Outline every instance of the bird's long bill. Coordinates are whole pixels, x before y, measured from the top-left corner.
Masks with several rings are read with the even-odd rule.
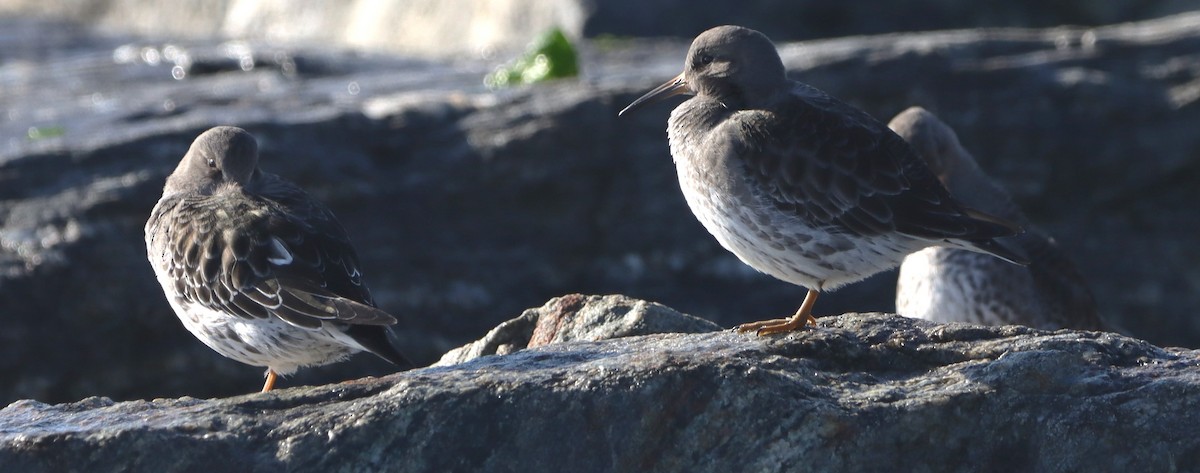
[[[641,96],[619,112],[619,116],[637,109],[646,104],[677,95],[693,93],[691,89],[687,84],[682,73],[681,74]]]

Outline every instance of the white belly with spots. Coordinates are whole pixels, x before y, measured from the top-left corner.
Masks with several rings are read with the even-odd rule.
[[[246,319],[182,300],[174,295],[174,282],[159,262],[152,262],[159,281],[173,310],[188,331],[207,346],[223,356],[253,366],[266,367],[281,375],[291,374],[301,367],[322,365],[342,360],[363,349],[358,343],[330,324],[324,324],[318,329],[307,329],[291,325],[275,317],[263,319]]]
[[[346,343],[325,327],[311,330],[293,326],[277,318],[255,319],[245,319],[209,309],[199,305],[173,302],[172,305],[185,328],[210,348],[224,356],[249,365],[267,367],[281,375],[291,374],[301,367],[322,365],[342,360],[358,350],[350,348]]]
[[[712,163],[698,164],[695,159],[680,155],[681,147],[675,146],[676,138],[672,137],[672,149],[682,192],[689,206],[698,219],[720,244],[749,266],[779,279],[811,289],[823,290],[858,281],[874,274],[897,266],[905,255],[931,244],[914,240],[877,237],[862,237],[810,227],[798,219],[783,213],[769,203],[755,197],[748,189],[739,169],[720,169],[725,179],[713,175]],[[730,174],[738,178],[731,181]]]
[[[761,215],[773,213],[774,209],[754,211],[706,190],[684,185],[684,194],[689,206],[705,228],[714,236],[721,245],[749,266],[779,279],[811,289],[826,290],[863,279],[876,273],[895,267],[908,250],[897,246],[892,242],[871,238],[860,238],[817,231],[794,222],[781,223]]]
[[[937,264],[937,248],[930,248],[910,255],[904,260],[899,273],[896,302],[896,313],[909,317],[920,318],[937,322],[954,322],[960,308],[968,306],[964,293],[955,286],[947,284],[940,275],[940,270]]]
[[[897,282],[896,309],[902,315],[941,323],[960,322],[997,325],[1017,323],[1045,329],[1057,329],[1069,325],[1058,317],[1046,318],[1057,313],[1034,288],[1034,283],[1028,269],[1002,261],[991,256],[956,248],[934,247],[911,254],[904,259]]]

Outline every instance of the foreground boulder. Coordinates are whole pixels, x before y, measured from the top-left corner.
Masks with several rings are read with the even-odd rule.
[[[1196,351],[1158,348],[1142,341],[1108,333],[1069,331],[1046,332],[1015,326],[939,325],[889,314],[849,314],[821,319],[818,328],[777,337],[761,337],[727,331],[691,334],[653,334],[593,342],[559,343],[466,362],[345,383],[210,400],[188,398],[122,402],[97,397],[58,406],[22,400],[0,410],[0,469],[7,471],[218,471],[222,470],[387,471],[893,471],[898,464],[912,471],[1172,471],[1200,463],[1200,368]],[[569,320],[584,310],[565,310]]]

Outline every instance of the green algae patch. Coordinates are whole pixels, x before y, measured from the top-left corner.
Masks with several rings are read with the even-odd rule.
[[[492,73],[485,77],[484,84],[491,89],[516,85],[537,83],[544,81],[577,76],[579,71],[577,50],[559,28],[555,28],[538,37],[518,59],[499,67]]]
[[[27,138],[32,141],[57,137],[64,135],[66,131],[64,127],[55,125],[57,126],[34,127],[30,127],[27,132]]]

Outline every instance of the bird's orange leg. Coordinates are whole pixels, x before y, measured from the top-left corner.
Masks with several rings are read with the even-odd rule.
[[[810,289],[807,294],[802,304],[795,314],[789,318],[776,319],[742,324],[734,328],[739,332],[756,331],[757,335],[762,336],[777,333],[783,333],[793,331],[805,326],[816,326],[816,320],[811,314],[812,309],[819,294],[818,291]]]
[[[266,377],[266,380],[261,392],[265,393],[273,389],[275,383],[277,378],[277,374],[272,370],[268,369]]]

